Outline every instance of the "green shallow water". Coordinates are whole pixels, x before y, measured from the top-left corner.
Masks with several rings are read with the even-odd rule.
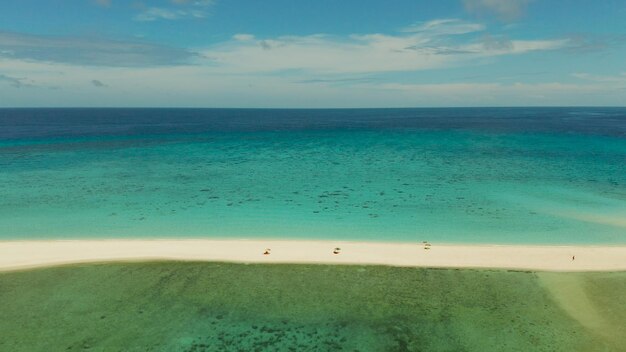
[[[51,268],[0,274],[0,350],[5,351],[541,351],[619,351],[626,343],[619,331],[626,323],[626,273],[547,274],[496,270],[447,270],[369,266],[259,265],[204,263],[157,262],[153,263],[83,265]],[[587,315],[594,315],[594,320],[568,313],[566,306],[570,295],[585,298]],[[549,287],[563,279],[573,284],[564,295]]]

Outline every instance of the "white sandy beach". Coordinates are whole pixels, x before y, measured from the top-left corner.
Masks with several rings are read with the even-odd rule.
[[[626,271],[626,246],[540,246],[518,245],[446,245],[433,243],[429,250],[422,244],[329,241],[285,240],[216,240],[200,239],[178,240],[140,240],[112,239],[108,240],[53,240],[31,241],[0,241],[0,271],[4,271],[65,264],[93,262],[162,260],[215,261],[250,263],[306,263],[383,265],[415,267],[497,268],[548,271]],[[271,255],[263,255],[264,248],[271,248]],[[336,246],[342,248],[339,254],[331,253]]]

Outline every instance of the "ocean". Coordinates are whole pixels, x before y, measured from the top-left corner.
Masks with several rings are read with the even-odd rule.
[[[0,109],[0,239],[141,238],[246,238],[325,239],[412,242],[523,244],[626,244],[626,108],[453,108],[441,109]]]

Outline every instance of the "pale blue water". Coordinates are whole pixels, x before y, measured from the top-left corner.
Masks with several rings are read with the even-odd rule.
[[[0,239],[121,237],[328,238],[351,240],[416,241],[479,243],[626,243],[626,108],[521,108],[515,109],[277,110],[65,109],[20,110],[0,109]]]

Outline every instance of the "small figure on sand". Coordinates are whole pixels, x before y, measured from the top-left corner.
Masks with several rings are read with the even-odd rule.
[[[270,248],[266,248],[263,253],[263,255],[269,255],[271,251],[271,250]]]
[[[342,248],[337,247],[335,249],[334,247],[333,254],[334,254],[336,255],[340,253],[341,249]]]
[[[575,256],[572,256],[572,261],[576,260],[575,259]]]
[[[429,250],[431,246],[431,244],[427,241],[423,241],[424,247],[425,250]]]

